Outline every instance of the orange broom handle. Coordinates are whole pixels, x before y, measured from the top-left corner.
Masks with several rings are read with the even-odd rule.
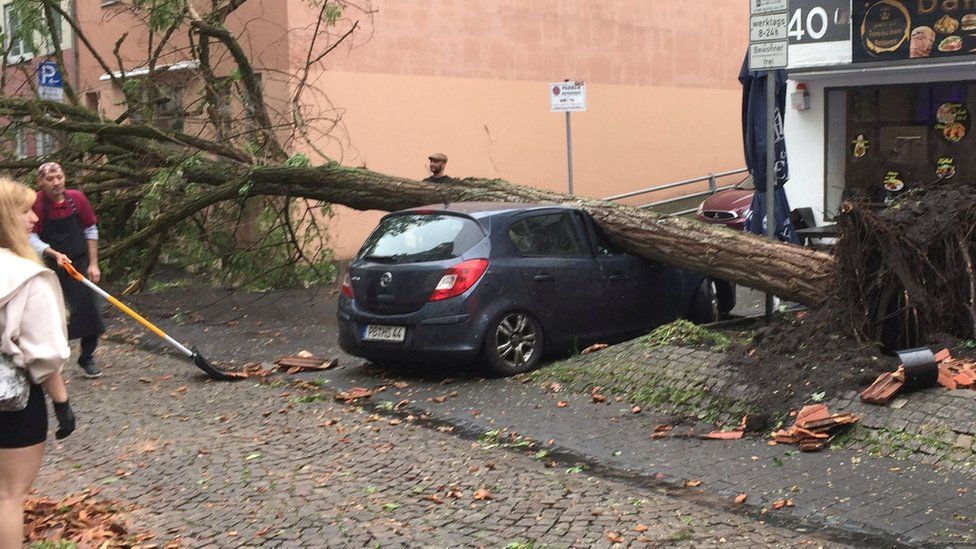
[[[59,262],[59,264],[71,277],[87,286],[109,301],[113,305],[121,310],[158,336],[177,347],[188,356],[193,356],[193,352],[174,340],[164,332],[146,319],[90,281],[77,271],[69,261]]]

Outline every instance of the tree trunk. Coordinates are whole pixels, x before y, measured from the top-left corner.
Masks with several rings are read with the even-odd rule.
[[[535,202],[556,203],[577,207],[590,213],[599,225],[623,248],[652,260],[698,271],[749,287],[771,292],[783,298],[810,305],[815,304],[828,297],[836,265],[832,255],[807,248],[768,240],[749,234],[682,218],[668,217],[645,210],[606,201],[574,197],[560,193],[512,184],[499,180],[465,179],[448,184],[431,184],[389,176],[368,170],[328,165],[309,168],[274,167],[255,168],[250,175],[253,194],[298,196],[326,201],[362,210],[396,210],[430,204],[461,201]]]

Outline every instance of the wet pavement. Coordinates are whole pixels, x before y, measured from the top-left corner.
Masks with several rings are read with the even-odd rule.
[[[532,462],[554,461],[550,472],[580,469],[602,482],[659,495],[755,524],[759,521],[794,531],[796,536],[814,535],[859,546],[969,546],[976,537],[971,509],[976,509],[971,476],[945,473],[932,468],[845,451],[799,454],[784,446],[769,447],[763,438],[728,442],[675,437],[655,441],[648,438],[655,425],[677,420],[645,410],[635,415],[624,401],[595,404],[588,396],[554,393],[537,384],[526,384],[510,379],[484,378],[471,369],[384,370],[363,366],[363,361],[341,354],[335,342],[334,291],[322,289],[274,293],[260,296],[191,290],[139,296],[130,302],[183,343],[195,343],[214,363],[268,362],[281,355],[306,350],[320,356],[339,359],[339,367],[322,373],[300,375],[336,392],[355,386],[386,389],[364,402],[364,409],[385,421],[405,421],[409,418],[453,434],[444,444],[465,448],[477,437],[500,438],[533,455],[544,450],[546,457]],[[157,339],[117,316],[110,323],[111,338],[157,352],[166,352]],[[251,381],[235,384],[206,384],[244,412],[253,404],[245,394],[237,398],[231,387],[243,387]],[[178,370],[175,375],[197,377],[190,364],[159,358]],[[793,506],[774,510],[772,502],[789,499]],[[299,440],[312,436],[295,426],[292,431]],[[556,536],[560,544],[577,545],[579,540]],[[733,505],[732,498],[746,493],[745,505]],[[208,413],[199,409],[186,417],[208,417]],[[428,429],[415,429],[419,432],[447,436]],[[110,377],[120,375],[114,368],[106,369]],[[274,443],[287,444],[287,437]]]

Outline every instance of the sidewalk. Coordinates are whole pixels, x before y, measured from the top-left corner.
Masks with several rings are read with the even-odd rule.
[[[802,455],[787,445],[768,446],[764,438],[729,441],[706,441],[690,438],[649,439],[655,425],[675,422],[675,417],[646,410],[634,415],[626,401],[595,404],[587,394],[551,393],[540,382],[526,383],[511,379],[484,379],[465,372],[391,372],[362,367],[362,361],[341,355],[335,343],[334,302],[327,290],[316,293],[296,291],[263,296],[230,296],[215,302],[191,291],[139,297],[137,307],[155,320],[171,315],[159,324],[180,341],[194,340],[212,361],[261,362],[304,349],[321,356],[339,357],[340,367],[317,375],[335,391],[357,386],[387,388],[364,404],[379,412],[426,417],[471,438],[498,430],[498,436],[528,437],[564,462],[578,461],[593,474],[673,491],[708,505],[747,514],[798,532],[812,532],[861,546],[935,546],[958,547],[976,546],[976,490],[971,469],[952,472],[916,462],[871,456],[867,451],[834,450]],[[647,363],[648,372],[676,364],[702,362],[702,357],[681,348],[664,348]],[[773,501],[791,499],[794,506],[772,510]],[[161,348],[150,334],[139,337],[149,348]],[[747,494],[745,506],[733,506],[730,501],[738,494]],[[125,339],[136,332],[115,331],[115,337]],[[391,384],[400,380],[401,390]],[[397,412],[389,411],[398,402]]]

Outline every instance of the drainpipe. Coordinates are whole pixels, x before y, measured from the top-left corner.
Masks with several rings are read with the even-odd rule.
[[[80,71],[79,62],[80,58],[79,47],[79,40],[76,32],[71,27],[72,39],[73,63],[73,86],[77,93],[81,94],[82,106],[85,106],[84,99],[85,93],[80,90]],[[71,0],[70,13],[80,28],[77,10],[77,0]]]

